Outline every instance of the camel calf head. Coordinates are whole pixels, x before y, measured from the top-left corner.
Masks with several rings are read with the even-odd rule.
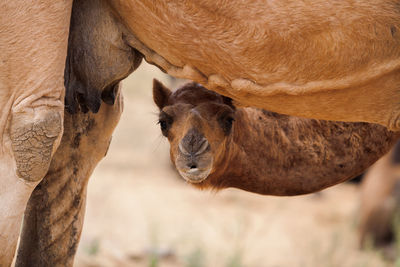
[[[173,92],[155,80],[153,87],[153,99],[159,109],[159,122],[162,134],[169,139],[171,160],[183,178],[197,187],[219,189],[233,187],[256,193],[274,195],[295,195],[315,192],[351,178],[359,174],[387,152],[400,135],[378,125],[365,123],[347,123],[307,119],[283,115],[256,108],[234,108],[231,99],[210,91],[196,83],[189,83]]]
[[[189,182],[194,183],[199,183],[205,180],[214,170],[214,164],[218,159],[224,155],[225,146],[230,138],[235,117],[235,108],[232,104],[230,99],[208,90],[201,86],[195,83],[188,84],[176,91],[172,92],[158,81],[154,79],[153,92],[153,98],[160,110],[159,117],[159,123],[163,135],[167,137],[170,143],[170,155],[172,161],[183,178]]]

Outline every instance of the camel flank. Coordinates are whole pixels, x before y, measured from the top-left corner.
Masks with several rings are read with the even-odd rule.
[[[159,121],[163,135],[167,137],[170,143],[170,153],[172,161],[183,178],[199,188],[209,188],[220,189],[228,187],[234,187],[261,194],[276,195],[295,195],[315,192],[349,179],[359,174],[386,153],[399,137],[400,133],[391,132],[384,127],[376,124],[335,122],[286,116],[256,108],[237,108],[233,106],[231,100],[194,83],[190,83],[173,92],[155,80],[153,87],[153,98],[160,110]]]
[[[363,1],[344,0],[339,2],[332,0],[317,0],[306,3],[294,0],[277,1],[247,0],[224,1],[220,0],[178,1],[163,1],[133,0],[120,1],[114,0],[76,0],[74,4],[71,32],[66,72],[67,107],[76,107],[76,103],[95,112],[98,108],[102,98],[112,103],[112,92],[113,84],[127,76],[139,63],[142,55],[149,61],[174,76],[190,79],[200,83],[209,89],[230,97],[242,105],[253,106],[285,114],[313,118],[341,121],[361,121],[381,124],[393,130],[400,130],[400,92],[398,88],[400,84],[400,9],[396,1],[388,0]]]
[[[228,96],[243,105],[253,106],[285,114],[313,118],[342,121],[362,121],[382,124],[392,129],[399,129],[400,99],[400,8],[396,1],[386,0],[367,1],[353,0],[336,1],[332,0],[319,0],[308,2],[289,0],[284,1],[240,0],[230,2],[219,0],[183,1],[154,2],[146,0],[109,1],[110,5],[118,14],[117,20],[126,27],[122,31],[126,43],[143,54],[147,60],[163,69],[171,75],[193,80],[202,84],[207,88]]]

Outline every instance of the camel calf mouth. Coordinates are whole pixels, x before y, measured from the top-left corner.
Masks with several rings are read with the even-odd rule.
[[[179,174],[188,182],[193,183],[200,183],[207,179],[207,178],[211,172],[211,168],[203,169],[195,168],[191,168],[187,170],[178,169]]]
[[[200,145],[200,149],[198,151],[186,154],[179,149],[173,158],[170,158],[174,161],[176,168],[181,176],[188,182],[193,183],[200,183],[207,179],[211,172],[213,167],[214,161],[213,155],[211,154],[210,147],[208,142],[203,142],[203,145]]]

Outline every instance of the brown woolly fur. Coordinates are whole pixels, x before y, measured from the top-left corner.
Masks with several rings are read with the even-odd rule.
[[[235,108],[228,103],[225,98],[194,83],[188,84],[172,93],[155,80],[153,91],[160,110],[160,126],[171,145],[171,159],[182,176],[197,187],[218,189],[233,187],[262,194],[279,195],[296,195],[314,192],[355,177],[386,153],[400,135],[377,124],[336,122],[293,117],[255,108]]]

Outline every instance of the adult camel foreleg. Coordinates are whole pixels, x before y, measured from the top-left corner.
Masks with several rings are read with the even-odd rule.
[[[66,112],[64,123],[64,132],[61,143],[52,160],[48,173],[32,194],[26,209],[23,228],[16,266],[72,266],[81,233],[85,208],[86,190],[88,180],[92,172],[98,163],[105,155],[111,140],[112,133],[119,120],[122,109],[122,97],[118,92],[115,104],[111,106],[103,104],[97,114],[89,113],[79,113],[72,115]]]
[[[0,266],[9,266],[13,260],[26,204],[33,190],[46,174],[52,157],[61,139],[63,127],[64,93],[63,78],[67,47],[69,24],[71,13],[72,1],[42,0],[29,2],[23,1],[0,1],[0,79],[0,192]]]
[[[125,43],[123,34],[124,26],[118,23],[106,1],[96,0],[75,0],[73,4],[68,45],[68,54],[65,66],[66,109],[75,115],[65,114],[65,131],[62,142],[53,159],[48,174],[32,195],[25,216],[23,232],[17,260],[17,266],[72,266],[75,251],[79,240],[83,219],[85,197],[87,181],[92,171],[106,152],[112,132],[119,118],[122,107],[121,97],[118,93],[119,89],[118,83],[138,67],[142,59],[141,55]],[[100,105],[101,100],[109,104],[117,103],[113,106]],[[81,113],[89,110],[97,114],[85,114]]]

